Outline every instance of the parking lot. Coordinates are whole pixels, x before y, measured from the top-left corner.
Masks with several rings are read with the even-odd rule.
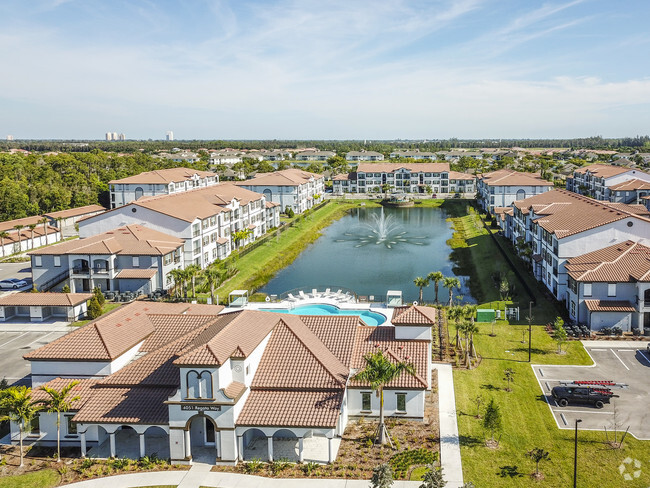
[[[0,263],[0,280],[15,278],[23,280],[27,282],[27,286],[18,291],[22,291],[28,290],[31,288],[32,280],[31,270],[29,262],[23,262],[19,263]],[[4,289],[0,289],[0,297],[5,293],[13,292],[13,290]]]
[[[11,384],[17,383],[31,386],[29,362],[23,359],[23,355],[68,333],[72,328],[67,326],[67,323],[61,322],[31,323],[25,324],[11,323],[0,323],[0,379],[5,378]]]
[[[533,365],[534,371],[544,395],[559,427],[565,429],[574,429],[576,419],[582,419],[579,429],[600,430],[612,430],[616,424],[619,431],[630,427],[630,432],[637,438],[646,440],[650,439],[650,420],[647,407],[650,400],[650,357],[646,351],[646,342],[584,341],[585,347],[595,362],[595,366],[567,366]],[[580,405],[570,404],[565,407],[559,407],[551,395],[552,387],[560,385],[560,381],[577,381],[607,380],[630,385],[626,388],[611,388],[618,398],[612,398],[610,403],[599,409],[592,405]]]

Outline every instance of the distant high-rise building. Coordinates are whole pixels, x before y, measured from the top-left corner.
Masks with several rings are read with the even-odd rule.
[[[107,141],[111,141],[113,140],[112,137],[113,134],[111,132],[107,132],[105,136],[106,140]]]
[[[169,141],[173,141],[174,139],[173,131],[167,131],[166,134],[166,140]]]
[[[14,136],[12,135],[7,135],[6,140],[8,141],[12,141],[14,140]]]
[[[126,139],[126,137],[124,133],[120,133],[119,136],[118,135],[120,141],[125,141]]]
[[[117,141],[118,139],[118,134],[116,132],[112,132],[112,139],[113,141]]]

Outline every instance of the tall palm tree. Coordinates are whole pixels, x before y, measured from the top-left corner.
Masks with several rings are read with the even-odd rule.
[[[462,308],[457,306],[455,307],[451,306],[447,311],[447,331],[448,329],[447,335],[449,340],[449,322],[450,320],[454,322],[456,332],[455,339],[455,347],[459,347],[459,320],[462,318],[463,314]]]
[[[0,411],[1,415],[0,420],[7,420],[12,421],[18,424],[19,428],[20,460],[20,466],[24,466],[23,443],[23,433],[26,425],[30,423],[37,414],[39,409],[31,399],[31,388],[24,386],[15,386],[0,391]]]
[[[44,236],[45,236],[46,244],[47,245],[49,244],[48,241],[47,224],[49,220],[47,217],[42,217],[38,222],[42,224],[43,224]]]
[[[169,274],[172,278],[174,282],[174,290],[177,297],[181,296],[183,289],[183,285],[185,278],[185,274],[183,269],[178,268],[170,270]]]
[[[211,300],[214,305],[215,302],[215,297],[214,292],[215,288],[221,283],[222,278],[222,274],[221,270],[214,266],[212,266],[205,269],[202,274],[203,280],[205,284],[209,287],[210,291]]]
[[[471,359],[475,358],[477,355],[475,350],[473,338],[474,334],[478,333],[479,329],[477,325],[471,320],[466,327],[466,332],[469,337],[469,341],[467,353],[468,355],[467,365],[469,369],[472,369]]]
[[[353,377],[354,380],[369,384],[371,389],[375,391],[380,400],[380,416],[376,440],[381,446],[387,442],[387,432],[384,421],[384,399],[383,392],[384,386],[399,376],[404,372],[411,375],[415,376],[416,372],[415,368],[412,363],[400,362],[392,363],[380,350],[375,353],[369,353],[364,356],[366,365],[364,369],[356,373]]]
[[[29,224],[28,227],[31,233],[31,235],[30,235],[32,250],[34,247],[34,230],[36,229],[37,225],[38,224]],[[29,249],[29,246],[28,247]]]
[[[443,286],[449,290],[449,307],[453,306],[453,288],[460,288],[460,280],[456,277],[445,277],[443,280]]]
[[[420,277],[415,277],[414,282],[415,286],[419,288],[419,303],[422,304],[423,302],[423,288],[428,286],[430,281],[426,278]]]
[[[5,231],[1,231],[0,234],[0,247],[2,247],[2,254],[4,258],[5,256],[4,239],[9,237],[10,235],[9,233]]]
[[[22,225],[15,225],[13,228],[18,231],[18,235],[19,251],[17,252],[21,252],[22,250],[21,237],[21,230],[25,227]]]
[[[192,293],[192,298],[196,298],[195,288],[196,280],[197,276],[201,273],[201,267],[196,264],[191,264],[185,268],[186,277],[186,281],[191,281]]]
[[[60,432],[61,412],[66,412],[70,410],[74,402],[80,400],[80,396],[70,397],[71,391],[79,383],[79,379],[71,382],[59,391],[45,385],[41,386],[40,389],[46,392],[49,397],[48,399],[38,401],[37,403],[42,405],[44,410],[49,413],[57,413],[57,462],[61,462],[60,451]]]
[[[443,280],[444,279],[444,275],[439,271],[434,271],[436,272],[431,272],[427,275],[427,279],[434,282],[435,300],[436,304],[440,303],[439,302],[438,298],[439,286],[439,282]]]

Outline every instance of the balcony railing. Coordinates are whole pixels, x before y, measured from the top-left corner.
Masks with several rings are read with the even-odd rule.
[[[93,273],[98,274],[108,274],[112,269],[113,268],[105,267],[94,267],[93,269]]]
[[[74,266],[72,270],[72,273],[75,274],[89,274],[90,270],[91,269],[87,266]]]

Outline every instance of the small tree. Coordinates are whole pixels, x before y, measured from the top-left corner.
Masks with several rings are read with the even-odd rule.
[[[562,354],[562,345],[567,341],[568,337],[567,333],[563,326],[564,322],[560,317],[556,317],[553,327],[554,327],[554,331],[553,338],[556,342],[558,346],[557,354]]]
[[[373,474],[371,480],[370,479],[372,488],[388,488],[392,486],[394,482],[393,476],[393,472],[389,464],[382,464],[373,468]]]
[[[89,319],[93,320],[101,316],[102,312],[102,308],[95,296],[93,296],[90,300],[88,304],[88,308],[87,313]]]
[[[295,216],[295,212],[288,206],[286,207],[285,208],[285,214],[288,216],[286,217],[292,218]]]
[[[441,282],[444,278],[444,275],[439,271],[433,271],[435,272],[431,272],[427,275],[427,279],[434,282],[435,301],[437,305],[439,303],[438,296],[440,280]]]
[[[79,384],[79,380],[74,380],[59,391],[44,385],[39,388],[47,393],[49,399],[38,401],[48,413],[57,413],[57,418],[56,422],[57,428],[57,462],[61,462],[60,451],[60,434],[61,412],[66,412],[70,410],[74,402],[80,399],[80,396],[70,397],[70,393],[75,386]]]
[[[423,477],[423,481],[418,488],[443,488],[447,483],[443,477],[442,468],[439,468],[432,464],[429,464],[425,473]]]
[[[485,401],[484,397],[480,394],[479,394],[474,398],[474,402],[476,406],[476,413],[475,418],[480,419],[481,417],[481,406],[484,402]]]
[[[538,479],[540,477],[539,468],[539,463],[544,460],[550,460],[549,452],[541,448],[535,448],[527,452],[527,454],[536,464],[534,476]]]
[[[509,291],[509,283],[506,277],[503,277],[499,285],[499,291],[502,302],[503,301],[508,299]]]
[[[38,408],[31,399],[31,388],[24,386],[15,386],[0,391],[0,420],[7,420],[12,421],[18,424],[19,428],[20,463],[21,468],[24,464],[23,443],[23,434],[25,429],[31,422],[38,412]]]
[[[506,391],[511,392],[512,390],[510,387],[510,383],[515,381],[514,380],[515,372],[512,368],[507,368],[504,372],[504,380],[507,381],[507,386]]]
[[[62,287],[62,293],[71,293],[70,285],[66,284]]]
[[[96,299],[97,297],[97,300],[101,308],[105,303],[105,298],[100,288],[96,286],[93,290],[93,294]]]
[[[500,411],[500,407],[496,403],[492,397],[486,408],[485,415],[483,421],[483,428],[490,432],[491,440],[492,444],[496,443],[494,437],[496,432],[500,431],[502,426],[502,416]]]

